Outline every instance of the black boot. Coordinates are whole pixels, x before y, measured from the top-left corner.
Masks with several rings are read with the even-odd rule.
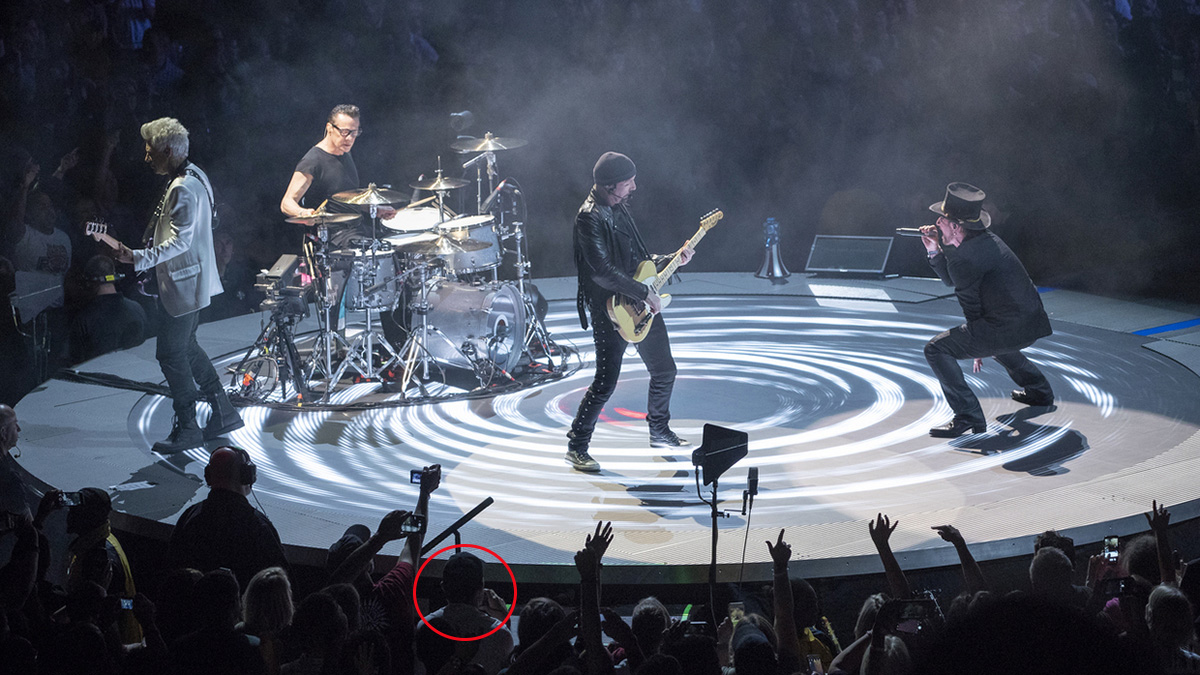
[[[204,435],[196,420],[193,406],[191,414],[177,413],[172,430],[167,439],[153,444],[152,451],[161,454],[172,454],[204,446]]]
[[[203,440],[210,441],[216,439],[244,426],[243,420],[224,389],[220,389],[217,393],[206,395],[206,400],[210,404],[212,412],[203,432]]]

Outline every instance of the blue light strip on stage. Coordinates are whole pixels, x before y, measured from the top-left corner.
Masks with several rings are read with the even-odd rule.
[[[1134,331],[1131,334],[1142,336],[1148,336],[1200,326],[1200,318],[1190,320]]]

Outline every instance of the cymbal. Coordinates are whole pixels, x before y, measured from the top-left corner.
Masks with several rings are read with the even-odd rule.
[[[334,194],[329,198],[334,201],[355,206],[389,205],[406,202],[409,198],[406,194],[386,188],[378,188],[374,183],[370,183],[367,188],[360,190],[350,190]]]
[[[295,216],[285,219],[285,222],[311,226],[327,224],[343,223],[358,219],[361,215],[354,213],[341,213],[319,212],[309,216]]]
[[[432,255],[439,256],[481,250],[490,247],[492,243],[469,239],[458,241],[444,236],[440,236],[430,241],[419,241],[399,244],[396,248],[407,253],[422,255]]]
[[[527,141],[523,139],[500,137],[495,137],[489,132],[481,139],[465,139],[453,142],[450,147],[461,154],[476,152],[484,152],[513,149],[526,145]]]
[[[457,189],[470,184],[470,181],[464,179],[448,177],[439,176],[432,180],[414,182],[408,185],[415,189],[435,191]]]

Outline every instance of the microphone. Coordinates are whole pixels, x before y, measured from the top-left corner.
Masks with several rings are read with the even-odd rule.
[[[474,118],[473,113],[467,109],[462,111],[450,114],[450,125],[453,130],[457,132],[461,132],[473,124]]]
[[[748,489],[749,495],[753,496],[758,494],[758,467],[750,467],[748,474]]]
[[[895,228],[895,235],[903,237],[921,237],[925,236],[920,230],[919,228]]]
[[[517,188],[508,185],[508,179],[505,179],[497,186],[481,206],[480,212],[484,213],[488,211],[503,190],[507,189],[513,192],[513,194],[521,194]]]

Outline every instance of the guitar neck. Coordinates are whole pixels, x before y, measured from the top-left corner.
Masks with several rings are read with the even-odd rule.
[[[664,269],[656,275],[656,279],[652,286],[652,292],[657,293],[660,289],[679,267],[681,252],[675,255]],[[685,248],[695,248],[698,243],[702,240],[706,232],[705,228],[701,226],[689,241]]]

